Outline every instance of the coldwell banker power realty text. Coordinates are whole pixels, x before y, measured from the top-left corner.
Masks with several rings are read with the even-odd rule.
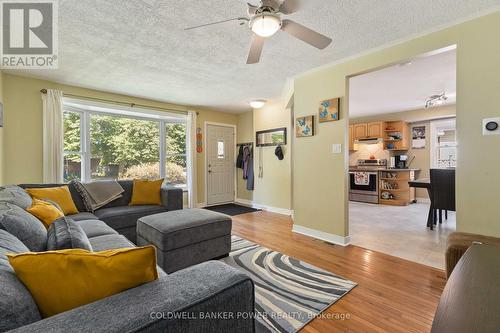
[[[11,69],[55,69],[58,65],[58,5],[57,0],[46,0],[42,1],[30,0],[0,0],[1,8],[0,16],[2,20],[1,30],[1,67]]]

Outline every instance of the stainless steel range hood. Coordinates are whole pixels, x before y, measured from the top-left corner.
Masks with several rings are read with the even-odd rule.
[[[376,144],[384,141],[383,140],[382,138],[365,138],[363,139],[358,139],[354,141],[357,144]]]

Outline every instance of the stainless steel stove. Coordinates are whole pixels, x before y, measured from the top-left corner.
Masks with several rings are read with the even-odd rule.
[[[358,160],[356,168],[351,168],[349,175],[350,182],[349,195],[349,200],[354,201],[372,203],[379,204],[379,199],[378,193],[379,185],[379,181],[378,170],[387,169],[387,159],[371,159],[367,160],[363,159],[364,160]],[[356,183],[356,173],[366,173],[368,176],[368,184],[362,184]]]

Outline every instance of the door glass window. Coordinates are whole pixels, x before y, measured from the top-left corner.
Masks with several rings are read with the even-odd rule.
[[[217,157],[220,159],[224,159],[224,142],[222,141],[218,141],[217,150]]]

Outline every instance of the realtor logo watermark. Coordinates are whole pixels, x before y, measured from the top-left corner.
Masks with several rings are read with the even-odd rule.
[[[57,0],[0,0],[1,6],[0,17],[2,21],[1,44],[1,60],[0,67],[4,69],[56,69],[58,66],[58,7]]]

